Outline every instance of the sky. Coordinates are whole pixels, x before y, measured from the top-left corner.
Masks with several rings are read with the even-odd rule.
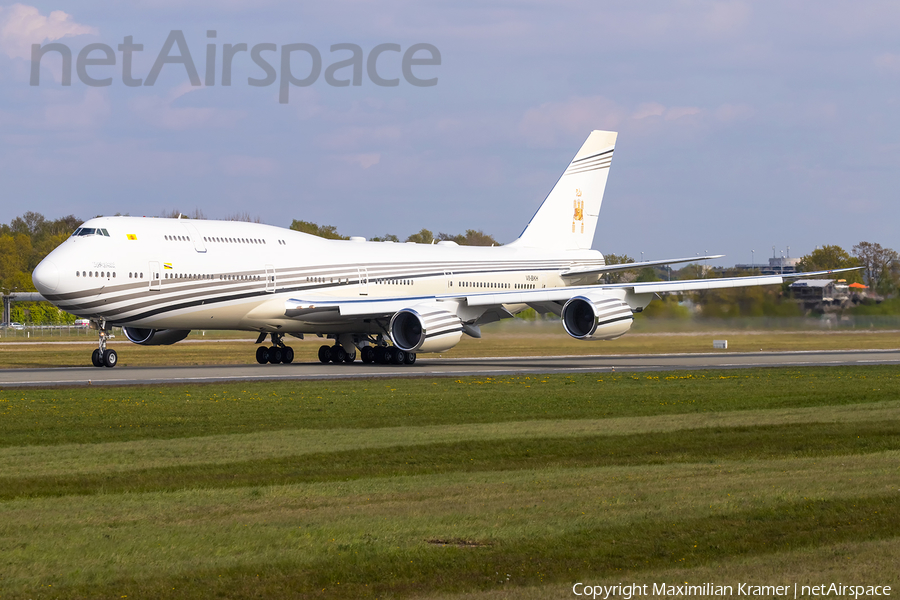
[[[220,219],[242,214],[282,227],[297,219],[335,226],[341,234],[371,237],[392,233],[402,239],[422,228],[453,234],[477,228],[506,243],[516,238],[592,129],[616,130],[619,134],[594,245],[599,251],[654,259],[724,253],[719,265],[765,261],[773,252],[801,256],[826,243],[850,247],[864,240],[899,250],[900,196],[900,4],[893,2],[796,1],[534,2],[489,1],[403,2],[240,0],[4,3],[0,2],[0,223],[33,209],[49,218],[117,214],[156,216],[176,210]],[[331,86],[327,68],[353,55],[336,44],[354,44],[361,49],[360,85]],[[248,51],[233,54],[230,86],[221,85],[224,47],[246,44],[271,66],[274,84],[250,85],[267,77]],[[59,52],[47,51],[34,81],[31,44],[62,44],[72,52],[71,85],[62,85],[63,65]],[[88,85],[78,73],[78,54],[91,44],[111,47],[113,66],[97,45],[83,56],[82,74],[110,85]],[[423,63],[439,54],[441,64],[410,64],[411,81],[403,72],[404,53],[416,44],[427,45],[409,56]],[[131,74],[123,73],[127,36],[144,49],[131,52]],[[392,86],[377,85],[366,67],[378,46],[374,77],[398,82]],[[194,82],[177,38],[181,36],[198,74]],[[352,81],[352,66],[336,70],[332,79]],[[210,49],[215,60],[215,81],[205,81]],[[303,45],[288,54],[290,73],[284,73],[284,45]],[[320,74],[313,79],[314,64],[310,48],[321,57]],[[410,83],[437,79],[428,87]]]

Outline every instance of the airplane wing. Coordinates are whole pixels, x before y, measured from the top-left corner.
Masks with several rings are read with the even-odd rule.
[[[562,287],[541,289],[369,299],[322,297],[297,298],[286,301],[283,316],[326,327],[335,325],[362,324],[375,325],[379,333],[388,335],[397,347],[405,352],[441,352],[456,346],[463,333],[480,338],[480,325],[510,317],[527,305],[540,312],[560,315],[563,328],[573,338],[584,340],[614,339],[626,333],[633,323],[633,313],[642,311],[657,294],[664,293],[780,284],[788,279],[833,274],[857,269],[852,268],[794,274],[755,276]]]
[[[619,264],[608,264],[602,267],[576,268],[565,271],[560,274],[564,278],[579,278],[588,275],[596,274],[600,275],[615,272],[629,270],[642,269],[648,267],[691,262],[696,262],[704,260],[715,259],[724,257],[724,255],[712,255],[708,256],[698,256],[682,258]]]
[[[789,279],[821,276],[860,269],[856,267],[805,273],[666,281],[599,284],[584,286],[572,286],[542,289],[437,295],[375,299],[346,299],[322,296],[287,300],[285,307],[285,316],[305,320],[319,316],[367,318],[387,318],[405,308],[431,302],[458,302],[470,307],[488,307],[520,304],[543,305],[550,303],[563,303],[578,295],[618,291],[639,295],[646,295],[780,284]]]

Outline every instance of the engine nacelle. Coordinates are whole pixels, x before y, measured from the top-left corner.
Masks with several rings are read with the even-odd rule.
[[[463,328],[461,319],[448,311],[429,306],[400,309],[392,318],[389,327],[390,336],[395,346],[407,352],[440,352],[448,350],[457,344],[461,339]]]
[[[186,338],[191,330],[163,329],[152,329],[128,327],[123,327],[123,330],[128,340],[134,343],[142,345],[171,345]]]
[[[608,296],[583,295],[571,298],[564,306],[561,313],[561,318],[565,331],[571,336],[577,339],[609,340],[619,337],[628,331],[633,323],[633,313],[631,307],[619,298]]]

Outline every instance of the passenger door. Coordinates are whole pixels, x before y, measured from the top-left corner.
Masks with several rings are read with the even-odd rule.
[[[273,265],[265,265],[266,275],[266,284],[265,291],[269,293],[274,293],[276,288],[276,276],[275,271]]]
[[[155,261],[151,261],[149,264],[149,291],[159,291],[161,288],[161,275],[159,262]]]
[[[364,296],[368,296],[368,279],[367,268],[363,267],[358,268],[359,291],[359,295]]]

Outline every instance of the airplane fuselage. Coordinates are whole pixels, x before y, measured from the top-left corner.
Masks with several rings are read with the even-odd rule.
[[[362,239],[328,240],[291,230],[256,223],[132,217],[103,217],[89,220],[74,235],[52,252],[34,273],[35,282],[47,298],[69,313],[114,325],[161,329],[226,329],[292,333],[359,332],[359,323],[330,323],[320,316],[308,319],[283,316],[285,301],[306,296],[367,299],[402,298],[414,303],[417,297],[453,296],[496,291],[531,290],[566,286],[561,273],[572,268],[595,268],[604,265],[602,254],[593,250],[547,250],[509,246],[487,247],[463,247],[449,241],[430,244],[371,242]]]

